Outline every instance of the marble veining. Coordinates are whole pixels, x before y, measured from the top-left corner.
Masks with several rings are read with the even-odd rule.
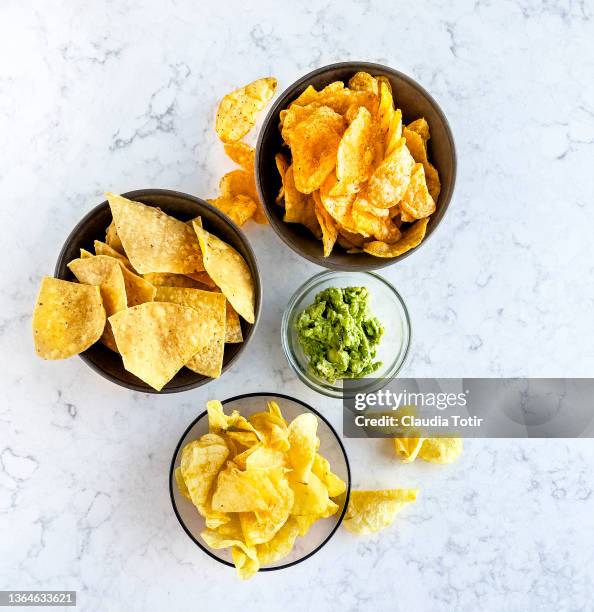
[[[34,358],[29,319],[41,276],[52,272],[62,241],[81,216],[103,198],[101,193],[150,187],[171,188],[206,197],[214,196],[219,176],[232,167],[213,131],[216,101],[230,89],[260,76],[275,75],[281,89],[309,70],[334,61],[360,59],[385,63],[413,76],[436,97],[451,122],[460,159],[456,194],[446,219],[424,249],[384,273],[402,292],[412,314],[415,342],[404,374],[412,376],[591,376],[594,371],[592,342],[594,183],[594,8],[590,2],[569,0],[424,0],[409,4],[354,0],[335,2],[140,0],[111,1],[3,0],[0,10],[1,233],[0,333],[3,393],[0,409],[0,588],[76,589],[82,610],[302,610],[311,607],[327,610],[593,610],[594,542],[594,449],[591,441],[468,441],[463,458],[453,466],[397,465],[385,443],[346,440],[356,487],[416,486],[422,494],[389,531],[359,539],[342,531],[314,558],[289,570],[264,574],[244,585],[198,550],[179,528],[167,496],[167,468],[176,441],[206,399],[259,390],[282,391],[312,403],[340,427],[340,404],[312,393],[290,373],[278,341],[281,313],[295,287],[319,269],[286,250],[269,227],[247,226],[265,281],[265,301],[258,333],[247,354],[224,377],[205,388],[177,396],[146,396],[114,387],[90,371],[80,359],[50,364]]]

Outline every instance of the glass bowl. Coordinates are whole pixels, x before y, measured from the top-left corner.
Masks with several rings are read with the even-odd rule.
[[[312,412],[318,418],[318,429],[317,434],[320,440],[319,452],[328,460],[332,469],[346,484],[346,494],[332,501],[342,504],[337,512],[331,517],[318,520],[303,537],[297,537],[294,547],[288,555],[275,563],[260,568],[260,571],[269,571],[287,568],[309,558],[322,548],[332,537],[342,522],[350,496],[351,482],[350,468],[345,449],[338,434],[329,422],[317,411],[305,403],[286,395],[271,393],[251,393],[233,397],[222,402],[228,415],[234,408],[244,416],[265,410],[267,401],[274,401],[278,403],[284,418],[288,421],[305,412]],[[192,503],[179,493],[175,478],[175,470],[180,464],[182,450],[186,444],[208,433],[208,418],[206,410],[194,420],[185,431],[175,449],[170,467],[169,482],[170,496],[175,514],[183,529],[193,542],[212,558],[227,566],[234,567],[229,549],[214,550],[208,547],[200,538],[200,534],[205,528],[205,521]]]
[[[385,385],[390,378],[396,376],[402,367],[408,354],[411,340],[411,324],[407,308],[402,298],[396,290],[386,279],[372,272],[344,271],[330,271],[320,273],[307,281],[294,293],[285,310],[281,326],[282,344],[287,360],[300,379],[311,388],[330,397],[340,398],[362,392],[367,393]],[[371,300],[370,309],[372,314],[378,317],[385,330],[375,356],[383,365],[368,378],[348,379],[348,392],[344,388],[342,379],[332,384],[318,376],[310,370],[308,358],[303,351],[299,342],[296,323],[301,312],[314,301],[315,296],[321,291],[330,287],[343,287],[364,286],[369,290]]]

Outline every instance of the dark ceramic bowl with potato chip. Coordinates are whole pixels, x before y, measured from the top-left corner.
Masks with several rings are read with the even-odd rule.
[[[271,226],[287,246],[310,261],[327,268],[346,271],[379,269],[400,261],[425,245],[444,217],[453,195],[456,176],[456,154],[453,136],[447,120],[442,110],[430,94],[410,77],[392,68],[379,64],[364,62],[343,62],[319,68],[301,78],[285,90],[278,98],[266,116],[258,140],[256,156],[256,177],[259,196],[264,205]],[[428,122],[431,136],[427,144],[428,158],[438,171],[441,182],[441,189],[436,205],[436,209],[429,219],[424,239],[418,246],[400,255],[390,258],[377,257],[364,252],[349,253],[337,244],[328,258],[323,256],[322,240],[317,239],[303,224],[283,222],[284,207],[276,202],[281,186],[281,179],[276,167],[275,158],[276,153],[289,153],[289,148],[284,144],[279,127],[281,110],[286,109],[310,84],[318,91],[337,80],[346,83],[358,72],[366,72],[374,76],[385,76],[391,84],[396,107],[402,109],[404,126],[423,116]]]
[[[255,304],[255,314],[254,325],[239,317],[244,341],[240,343],[225,344],[222,374],[236,362],[253,337],[260,313],[262,296],[261,280],[255,255],[243,232],[222,213],[199,198],[179,192],[159,189],[144,189],[121,194],[127,198],[148,205],[160,208],[163,212],[181,221],[187,221],[198,216],[202,219],[203,227],[230,245],[241,254],[248,266],[254,282]],[[203,385],[214,379],[204,376],[184,367],[158,392],[124,368],[121,356],[108,348],[99,341],[79,355],[85,363],[102,376],[113,383],[132,390],[149,393],[174,393],[186,391]],[[108,202],[104,201],[89,212],[75,227],[67,238],[59,256],[55,270],[55,278],[70,281],[76,280],[67,264],[80,256],[80,248],[93,252],[94,239],[104,241],[106,229],[113,219]]]

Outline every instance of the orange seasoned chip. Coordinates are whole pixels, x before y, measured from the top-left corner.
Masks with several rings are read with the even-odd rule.
[[[230,196],[232,199],[239,195],[243,195],[249,197],[256,205],[256,210],[253,216],[254,220],[258,223],[263,224],[267,224],[267,218],[262,208],[257,192],[253,170],[250,172],[243,170],[234,170],[224,175],[219,182],[219,188],[222,196]],[[243,205],[246,205],[244,201]]]
[[[229,158],[248,172],[254,173],[255,150],[252,146],[240,141],[238,142],[225,143],[224,147],[225,151]]]
[[[291,148],[293,159],[293,174],[296,187],[301,193],[308,194],[318,189],[326,177],[336,167],[336,156],[345,125],[344,118],[328,107],[319,107],[308,118],[302,121],[294,128],[291,138]]]
[[[226,194],[207,201],[220,210],[232,220],[236,225],[241,226],[248,220],[253,217],[256,212],[258,207],[255,201],[247,195],[240,194],[232,196]]]
[[[437,203],[441,187],[439,175],[435,167],[428,161],[426,143],[422,136],[417,132],[405,127],[403,130],[403,135],[406,140],[406,144],[415,161],[423,164],[427,186],[433,200]]]
[[[399,240],[391,245],[381,241],[375,241],[367,243],[363,246],[364,251],[375,256],[387,258],[395,257],[403,254],[419,245],[425,236],[426,229],[429,218],[425,218],[415,222],[412,226],[403,232]]]
[[[430,129],[428,124],[425,118],[420,118],[412,122],[407,125],[408,130],[416,132],[426,141],[430,139]]]
[[[390,243],[396,242],[400,237],[400,231],[390,218],[388,209],[378,209],[371,204],[364,194],[359,194],[356,200],[353,204],[351,213],[353,221],[353,226],[359,234],[365,237],[372,237],[383,242]]]
[[[226,95],[219,105],[216,118],[216,131],[220,139],[224,142],[234,142],[239,140],[248,133],[255,124],[258,113],[266,106],[275,93],[277,82],[275,78],[270,77],[257,80]]]
[[[403,137],[392,152],[374,171],[368,183],[367,190],[367,196],[374,206],[381,208],[388,208],[399,202],[406,191],[409,183],[414,161],[406,145],[406,141]]]
[[[284,196],[285,208],[284,221],[291,223],[299,223],[305,226],[317,237],[321,237],[322,234],[320,226],[315,213],[313,198],[309,195],[303,194],[296,189],[293,174],[293,166],[290,166],[285,173],[285,185]]]
[[[289,165],[290,165],[284,154],[278,153],[275,157],[276,166],[278,171],[281,178],[281,187],[275,201],[278,204],[283,202],[284,194],[284,185],[285,175]]]
[[[403,216],[406,215],[405,220],[411,220],[425,218],[432,214],[435,210],[435,203],[429,193],[427,188],[423,166],[420,162],[414,166],[408,188],[399,204],[402,211]]]
[[[362,71],[357,73],[349,80],[348,85],[351,90],[368,91],[375,95],[379,95],[379,84],[377,79],[368,73]]]
[[[359,184],[367,180],[371,172],[374,158],[373,139],[374,132],[371,113],[364,107],[359,107],[356,115],[345,131],[340,142],[337,153],[336,174],[338,181],[336,188],[339,193],[350,193],[359,190]]]
[[[393,114],[386,138],[386,146],[385,155],[388,156],[394,151],[402,137],[402,113],[400,109],[397,109]]]
[[[318,192],[314,192],[313,196],[314,202],[314,209],[317,219],[322,231],[322,236],[324,257],[328,257],[331,253],[338,235],[336,224],[334,220],[323,206]]]

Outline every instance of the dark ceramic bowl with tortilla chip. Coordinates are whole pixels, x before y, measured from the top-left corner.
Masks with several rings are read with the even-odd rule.
[[[265,118],[258,140],[255,165],[258,191],[272,228],[289,248],[314,263],[330,269],[348,271],[362,271],[382,268],[398,262],[424,246],[444,218],[453,195],[456,176],[456,154],[453,136],[446,117],[437,103],[428,92],[410,77],[392,68],[383,65],[365,62],[343,62],[319,68],[302,77],[281,93]],[[346,246],[335,244],[329,256],[324,257],[322,241],[300,223],[289,223],[284,221],[285,209],[279,193],[282,183],[274,157],[281,152],[290,162],[291,152],[281,135],[281,113],[310,86],[319,91],[330,84],[340,80],[346,85],[357,72],[365,72],[375,77],[385,78],[391,86],[395,108],[401,109],[403,127],[420,118],[426,118],[430,132],[430,139],[425,141],[427,159],[437,169],[441,183],[441,189],[435,203],[436,208],[426,224],[424,237],[419,244],[412,239],[417,246],[391,257],[381,257],[353,248],[348,252]]]
[[[242,342],[224,343],[222,374],[237,361],[253,337],[260,313],[262,296],[261,280],[255,255],[245,236],[239,228],[219,211],[199,198],[175,191],[155,189],[144,189],[121,194],[126,198],[158,209],[184,223],[201,216],[203,228],[235,249],[244,258],[253,279],[254,297],[254,324],[249,323],[240,316]],[[68,266],[69,262],[80,257],[81,249],[94,252],[94,241],[106,241],[106,230],[112,221],[112,214],[108,202],[104,201],[93,209],[77,224],[68,237],[60,253],[55,270],[55,276],[60,279],[70,281],[76,280]],[[122,387],[141,392],[153,393],[157,391],[124,368],[122,357],[99,341],[79,355],[84,362],[106,379]],[[183,366],[163,387],[159,393],[174,393],[186,391],[203,385],[214,379],[197,373]]]

